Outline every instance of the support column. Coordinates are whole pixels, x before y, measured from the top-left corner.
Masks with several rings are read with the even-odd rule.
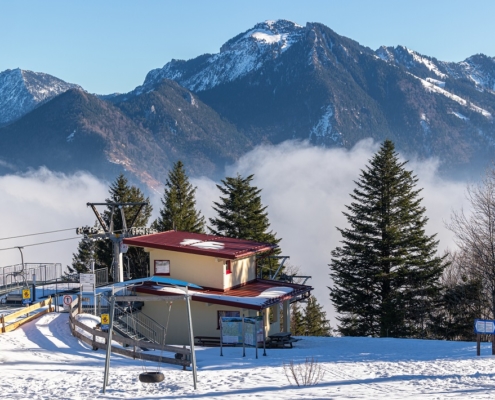
[[[283,327],[282,331],[285,332],[290,332],[290,300],[286,300],[284,301],[283,302]]]
[[[265,332],[265,336],[268,336],[270,333],[270,319],[269,315],[271,311],[269,308],[265,308],[263,313],[264,321]]]
[[[123,266],[123,256],[121,252],[120,251],[120,245],[121,241],[117,240],[113,240],[113,247],[114,261],[113,266],[114,270],[113,277],[115,283],[122,282],[124,281]]]

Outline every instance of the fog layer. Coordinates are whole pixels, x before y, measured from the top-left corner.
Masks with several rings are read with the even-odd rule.
[[[379,148],[379,144],[367,140],[359,143],[351,150],[321,148],[298,142],[286,142],[276,146],[261,146],[246,154],[235,164],[226,168],[225,176],[254,174],[254,184],[262,189],[261,195],[263,204],[268,206],[267,210],[273,231],[282,239],[281,246],[284,255],[290,256],[290,264],[299,267],[300,274],[313,276],[307,283],[315,288],[314,293],[327,312],[335,328],[336,322],[327,287],[332,285],[329,275],[330,252],[338,245],[341,238],[336,227],[345,227],[347,222],[342,213],[351,201],[350,194],[355,187],[354,181],[358,179],[360,172]],[[0,208],[2,216],[0,227],[0,238],[63,229],[70,230],[53,234],[19,238],[0,241],[0,249],[24,246],[24,257],[26,262],[59,262],[64,265],[71,264],[72,254],[76,251],[78,240],[71,240],[36,246],[30,244],[75,237],[75,226],[93,225],[95,218],[93,212],[86,206],[86,202],[101,202],[108,197],[109,182],[102,182],[87,173],[64,175],[43,168],[23,175],[8,175],[0,177]],[[406,169],[413,170],[419,179],[418,187],[423,188],[422,195],[429,222],[426,229],[429,234],[438,234],[439,252],[453,246],[452,235],[443,225],[450,217],[451,211],[466,207],[465,194],[466,182],[449,181],[439,177],[437,160],[428,160],[419,162],[402,155],[403,160],[410,159]],[[198,207],[207,218],[215,216],[211,206],[219,197],[218,183],[204,177],[190,179],[197,188],[196,197]],[[20,263],[20,252],[16,248],[0,251],[0,266]],[[159,195],[152,195],[151,199],[154,209],[153,218],[157,217],[161,204]]]

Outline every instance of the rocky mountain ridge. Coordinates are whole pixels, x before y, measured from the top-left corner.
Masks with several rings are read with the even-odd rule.
[[[90,154],[92,140],[99,158],[97,171],[112,170],[111,165],[126,169],[143,182],[154,187],[163,181],[167,170],[174,161],[182,159],[193,174],[204,174],[218,178],[225,164],[231,163],[258,144],[265,143],[277,144],[287,140],[306,140],[318,146],[336,146],[350,148],[360,140],[370,137],[378,141],[388,138],[394,140],[399,150],[418,157],[439,157],[444,173],[455,175],[486,166],[495,151],[495,59],[481,54],[475,55],[459,63],[445,62],[417,53],[403,46],[380,48],[374,51],[336,33],[322,24],[311,23],[301,26],[289,21],[280,20],[263,22],[227,41],[217,54],[205,54],[190,60],[172,60],[163,67],[149,72],[141,86],[126,94],[96,97],[85,93],[87,105],[60,95],[47,102],[49,95],[65,88],[60,81],[50,90],[42,84],[41,74],[32,73],[32,81],[39,85],[6,85],[1,82],[21,82],[20,78],[0,81],[0,105],[4,100],[12,110],[17,110],[17,120],[0,129],[0,161],[14,165],[20,146],[15,145],[16,138],[43,145],[37,138],[43,136],[40,132],[51,132],[53,122],[47,117],[56,111],[65,113],[56,131],[60,141],[55,144],[51,160],[54,168],[64,169],[65,139],[79,140],[82,131],[88,141],[83,151]],[[22,108],[22,96],[12,96],[6,101],[6,93],[17,93],[5,87],[18,87],[18,93],[39,89],[39,100],[33,100],[28,108]],[[8,71],[0,76],[27,76],[30,71]],[[81,119],[81,108],[98,110]],[[43,104],[19,118],[20,113],[36,104]],[[91,167],[79,160],[81,169]],[[76,169],[78,158],[73,155]]]
[[[21,117],[31,111],[39,105],[72,88],[83,89],[78,85],[68,83],[61,80],[48,74],[17,69],[0,72],[0,126],[5,125]]]

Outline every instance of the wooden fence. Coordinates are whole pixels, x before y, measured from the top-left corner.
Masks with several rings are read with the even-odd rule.
[[[4,316],[3,314],[0,316],[1,332],[2,333],[8,332],[14,330],[20,326],[37,318],[47,313],[54,311],[52,304],[52,300],[50,296],[48,299],[24,308],[14,313]],[[43,307],[47,307],[45,310],[41,310],[31,315],[28,314]],[[24,314],[26,317],[20,319]]]
[[[113,353],[139,359],[183,366],[185,368],[191,366],[191,353],[190,349],[141,341],[128,338],[119,335],[114,332],[112,335],[112,341],[115,341],[127,347],[132,347],[132,351],[111,345],[111,350]],[[76,316],[82,312],[80,295],[71,303],[69,319],[71,331],[73,335],[85,343],[91,346],[95,350],[107,348],[108,338],[108,332],[104,332],[100,330],[94,329],[76,320]],[[182,359],[166,357],[143,353],[142,351],[137,352],[136,348],[144,348],[176,353],[182,355]],[[88,334],[88,336],[76,329],[76,327]],[[96,339],[103,338],[103,342]]]

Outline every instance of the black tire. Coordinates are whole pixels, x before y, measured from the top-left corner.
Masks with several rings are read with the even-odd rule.
[[[140,382],[147,383],[156,383],[160,382],[164,380],[164,374],[160,372],[144,372],[139,375],[139,378]]]

